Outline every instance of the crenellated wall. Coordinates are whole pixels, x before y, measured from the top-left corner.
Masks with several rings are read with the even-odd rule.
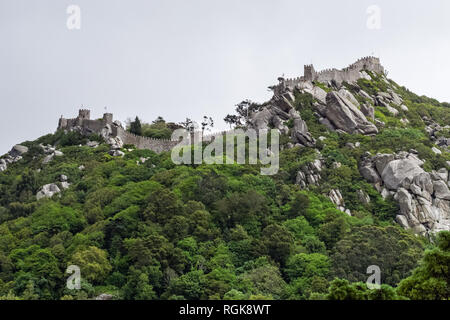
[[[377,73],[384,73],[384,68],[381,64],[379,58],[368,56],[359,59],[347,67],[341,70],[335,68],[323,70],[319,72],[316,72],[313,65],[304,65],[304,76],[284,80],[284,85],[293,88],[303,81],[321,81],[319,82],[335,81],[340,85],[343,81],[350,82],[354,82],[363,77],[360,71],[365,70],[371,71]]]
[[[136,148],[141,149],[148,149],[158,153],[171,150],[180,142],[171,140],[163,139],[158,139],[141,136],[136,135],[129,132],[118,126],[114,126],[112,129],[113,133],[112,135],[116,137],[120,137],[124,144],[128,144],[136,146]]]
[[[71,130],[76,129],[80,130],[82,134],[88,135],[93,133],[102,134],[102,132],[109,132],[109,136],[114,137],[120,137],[123,143],[133,145],[140,149],[148,149],[158,153],[172,150],[180,142],[175,140],[165,139],[158,139],[135,135],[127,131],[123,128],[113,122],[113,114],[109,113],[105,113],[101,119],[95,120],[90,120],[90,110],[80,110],[78,118],[66,119],[62,117],[59,119],[58,130]],[[226,134],[227,131],[203,135],[200,131],[193,134],[197,136],[202,136],[202,141],[209,141],[213,137]]]

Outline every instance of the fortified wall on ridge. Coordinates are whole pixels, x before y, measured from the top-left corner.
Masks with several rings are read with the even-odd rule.
[[[102,133],[107,132],[110,137],[118,137],[122,140],[123,144],[130,144],[134,145],[139,149],[147,149],[152,150],[158,153],[165,151],[169,151],[180,142],[164,139],[156,139],[142,136],[138,136],[126,131],[118,121],[113,121],[113,114],[109,113],[105,113],[102,118],[95,120],[90,120],[90,110],[80,109],[78,117],[71,119],[60,118],[58,128],[60,130],[65,130],[69,131],[76,130],[85,135],[93,134],[93,133],[101,135]]]
[[[109,113],[105,113],[102,118],[94,120],[90,120],[90,110],[84,109],[80,109],[77,118],[67,119],[62,117],[59,119],[58,130],[77,131],[84,135],[97,134],[114,138],[119,138],[125,146],[127,144],[133,145],[138,149],[148,149],[158,153],[166,151],[171,151],[180,141],[165,139],[158,139],[135,135],[124,129],[119,121],[113,121],[113,114]],[[197,131],[192,133],[192,136],[189,141],[199,141],[201,135],[202,141],[210,141],[220,135],[225,135],[227,131],[220,132],[204,135],[200,132]]]
[[[118,121],[113,121],[113,113],[104,113],[103,117],[92,121],[90,115],[90,110],[84,109],[80,109],[77,118],[68,119],[61,117],[59,121],[58,129],[70,131],[75,130],[87,135],[94,133],[104,136],[115,138],[120,138],[123,144],[130,144],[135,146],[139,149],[147,149],[152,150],[158,153],[171,150],[180,142],[175,140],[157,139],[135,135],[125,130]],[[334,82],[340,86],[344,81],[351,83],[368,76],[363,70],[379,73],[384,73],[384,68],[380,63],[379,58],[373,57],[365,57],[358,60],[346,68],[339,70],[334,68],[316,72],[313,65],[304,65],[304,76],[292,79],[279,78],[280,84],[271,88],[277,90],[281,90],[283,86],[293,88],[302,83],[306,82],[317,81],[325,83],[330,82]],[[203,136],[203,141],[207,141],[217,136],[225,134],[227,132],[219,132]],[[196,131],[190,139],[194,141],[198,141],[196,137],[203,134]]]
[[[354,82],[364,77],[361,71],[366,70],[377,73],[384,73],[384,68],[381,64],[379,58],[370,56],[358,59],[357,61],[345,68],[340,70],[335,68],[327,69],[317,72],[312,64],[304,66],[304,76],[290,79],[284,79],[284,84],[289,87],[293,88],[301,82],[304,81],[317,81],[325,83],[329,81],[334,81],[339,85],[345,82]]]

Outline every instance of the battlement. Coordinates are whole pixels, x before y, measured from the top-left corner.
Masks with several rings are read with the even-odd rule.
[[[113,122],[113,114],[109,113],[105,113],[101,119],[93,120],[90,119],[90,110],[86,109],[80,109],[77,117],[75,118],[67,119],[62,116],[59,120],[58,126],[58,130],[65,130],[70,131],[76,129],[83,134],[98,133],[98,135],[107,124],[111,125]]]
[[[109,124],[112,124],[113,120],[113,114],[111,113],[104,113],[103,118],[104,121]]]
[[[90,110],[86,109],[80,109],[79,112],[78,118],[83,119],[90,120]]]
[[[304,78],[309,80],[310,78],[311,80],[314,79],[316,76],[316,72],[314,67],[311,63],[311,65],[305,65],[304,68]]]
[[[283,84],[288,87],[293,88],[303,81],[318,81],[322,82],[335,81],[339,85],[345,81],[350,83],[355,82],[362,77],[361,71],[366,70],[378,73],[384,73],[384,68],[381,64],[379,58],[370,56],[360,58],[348,66],[340,70],[333,68],[325,69],[317,72],[312,64],[306,65],[304,67],[304,76],[284,80]]]
[[[113,123],[113,113],[105,113],[102,118],[95,120],[90,120],[90,110],[84,109],[80,109],[77,118],[67,119],[61,116],[58,126],[58,130],[68,130],[66,131],[76,130],[85,135],[88,135],[94,133],[101,135],[108,131],[108,137],[119,137],[124,144],[134,145],[139,149],[148,149],[158,153],[171,150],[181,141],[169,139],[160,139],[135,135],[136,134],[131,133],[120,126]],[[196,137],[201,137],[203,141],[208,141],[220,135],[224,135],[230,131],[225,131],[204,135],[200,130],[192,133]],[[187,139],[187,143],[193,139]]]

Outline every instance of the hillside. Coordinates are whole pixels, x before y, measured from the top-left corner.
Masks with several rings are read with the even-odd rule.
[[[279,78],[272,99],[262,104],[244,101],[225,120],[236,128],[278,129],[281,134],[280,168],[275,176],[260,175],[260,164],[207,165],[175,165],[166,146],[174,144],[166,136],[179,126],[158,119],[139,135],[133,135],[107,115],[95,123],[81,110],[78,119],[60,119],[59,130],[35,140],[20,143],[0,159],[0,299],[92,299],[98,297],[118,299],[446,299],[450,297],[448,266],[450,262],[450,195],[449,186],[450,152],[450,104],[415,94],[387,78],[378,59],[369,57],[358,61],[345,69],[316,72],[312,66],[305,66],[305,75],[296,79]],[[371,264],[381,268],[381,290],[369,290],[366,285],[367,269]],[[72,264],[81,268],[81,290],[66,289],[67,269]]]

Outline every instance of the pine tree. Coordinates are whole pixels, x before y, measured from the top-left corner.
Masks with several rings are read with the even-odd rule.
[[[142,135],[142,127],[139,117],[138,119],[137,115],[134,121],[130,123],[130,132],[136,135]]]

